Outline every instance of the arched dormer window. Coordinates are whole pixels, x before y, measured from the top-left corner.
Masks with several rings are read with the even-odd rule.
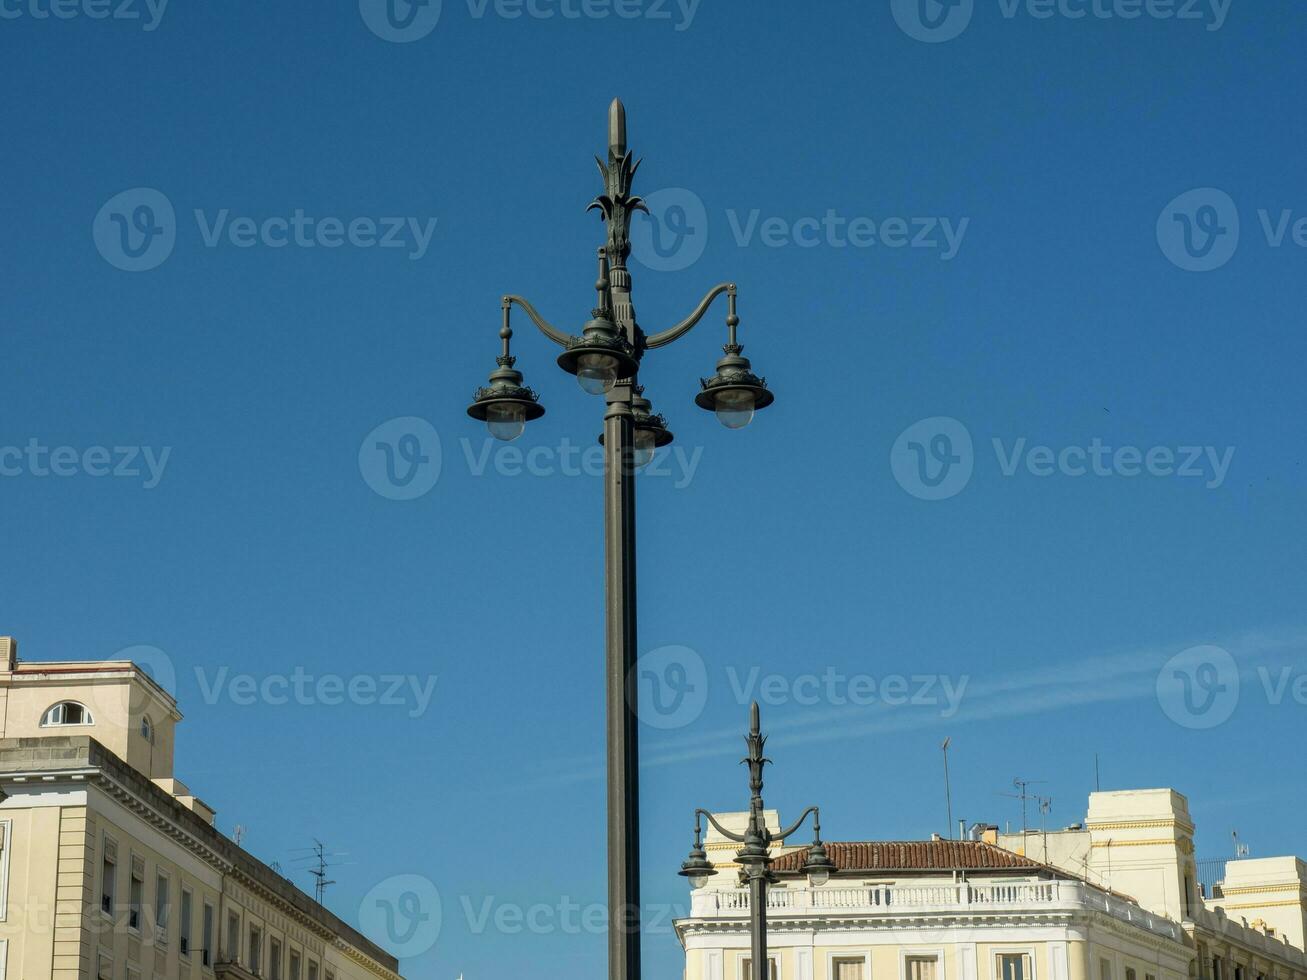
[[[151,720],[147,717],[143,717],[141,721],[140,731],[143,738],[148,742],[152,744],[154,740],[154,729]]]
[[[83,705],[74,701],[65,701],[54,705],[46,711],[41,720],[41,727],[47,727],[90,725],[94,723],[90,711]]]

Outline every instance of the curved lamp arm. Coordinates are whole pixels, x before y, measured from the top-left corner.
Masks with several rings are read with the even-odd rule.
[[[709,811],[696,808],[696,817],[701,816],[706,817],[708,821],[717,831],[730,840],[737,843],[744,843],[746,839],[745,836],[733,832],[722,826]]]
[[[713,287],[696,308],[685,320],[675,326],[648,337],[645,342],[646,349],[654,349],[670,344],[691,330],[702,318],[717,297],[723,293],[729,293],[733,298],[736,293],[736,283],[723,283]]]
[[[779,842],[783,842],[800,828],[806,820],[809,815],[815,815],[815,825],[817,836],[820,837],[819,808],[814,806],[808,808],[792,826],[773,836],[773,840]]]
[[[543,334],[558,345],[566,348],[572,339],[570,335],[557,329],[545,320],[532,305],[525,298],[515,295],[505,295],[502,300],[503,307],[506,311],[513,303],[522,308],[527,315]]]

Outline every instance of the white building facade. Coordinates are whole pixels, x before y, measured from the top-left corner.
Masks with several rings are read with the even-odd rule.
[[[800,872],[807,848],[774,850],[777,881],[768,899],[769,980],[1307,980],[1307,955],[1285,939],[1301,926],[1306,888],[1286,870],[1301,863],[1273,862],[1272,882],[1239,878],[1240,917],[1233,917],[1233,898],[1205,900],[1199,892],[1192,859],[1192,828],[1183,796],[1165,790],[1093,795],[1088,825],[1061,835],[1032,835],[990,840],[842,843],[825,844],[837,870],[822,886],[811,886]],[[704,846],[719,872],[691,894],[691,914],[675,924],[686,955],[685,980],[751,980],[748,892],[738,885],[733,843],[712,832]],[[726,825],[742,822],[743,814],[719,815]],[[768,813],[768,826],[779,827],[777,814]]]

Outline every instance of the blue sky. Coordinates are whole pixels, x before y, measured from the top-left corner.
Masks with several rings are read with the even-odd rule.
[[[687,900],[679,877],[695,805],[737,810],[748,803],[739,736],[753,695],[773,736],[767,802],[789,814],[820,802],[828,838],[915,838],[946,829],[939,742],[952,736],[954,814],[975,821],[1020,821],[1012,777],[1041,779],[1059,826],[1082,818],[1098,754],[1104,789],[1173,785],[1190,795],[1203,857],[1226,856],[1234,828],[1258,855],[1307,851],[1298,821],[1307,797],[1284,767],[1307,718],[1305,670],[1302,268],[1307,261],[1300,58],[1307,12],[1293,4],[980,0],[950,8],[878,0],[819,4],[539,0],[530,7],[457,0],[410,10],[351,0],[110,5],[0,0],[6,191],[3,213],[0,626],[30,659],[103,658],[145,644],[183,703],[178,771],[255,853],[311,885],[292,858],[316,836],[343,853],[328,905],[393,946],[368,909],[431,885],[440,896],[440,933],[403,964],[413,980],[499,980],[530,970],[603,976],[604,935],[578,921],[603,899],[601,484],[584,463],[602,408],[553,366],[556,351],[520,317],[514,351],[549,412],[503,455],[463,413],[495,357],[500,295],[514,291],[575,332],[593,304],[596,171],[609,99],[621,95],[657,222],[636,227],[635,303],[646,331],[674,324],[717,281],[739,282],[742,342],[778,397],[745,431],[726,431],[691,401],[724,341],[720,306],[684,341],[648,356],[641,378],[678,439],[640,483],[640,644],[672,715],[642,727],[648,974],[677,977],[682,959],[664,911]],[[391,444],[406,478],[391,479],[377,442]]]

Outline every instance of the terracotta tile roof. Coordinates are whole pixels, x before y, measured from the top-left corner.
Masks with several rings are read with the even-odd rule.
[[[900,842],[828,842],[824,844],[828,855],[841,872],[955,870],[1051,870],[1044,865],[1010,851],[987,843],[974,841],[931,840]],[[808,851],[806,847],[775,859],[773,867],[778,873],[799,872],[807,858]]]

